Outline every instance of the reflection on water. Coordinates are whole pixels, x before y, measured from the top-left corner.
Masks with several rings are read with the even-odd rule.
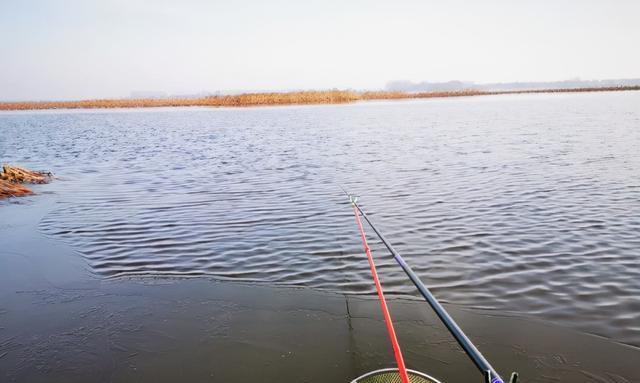
[[[96,273],[108,277],[138,274],[209,275],[225,278],[304,286],[363,295],[374,292],[350,208],[337,183],[360,195],[362,205],[439,298],[470,307],[506,311],[545,319],[640,346],[640,263],[638,259],[640,219],[640,92],[594,94],[508,96],[326,106],[237,109],[210,109],[29,113],[1,114],[0,119],[2,160],[54,171],[62,180],[45,187],[56,192],[60,200],[39,226],[44,233],[69,243],[86,258]],[[414,294],[412,286],[376,241],[372,241],[386,291],[397,294]]]

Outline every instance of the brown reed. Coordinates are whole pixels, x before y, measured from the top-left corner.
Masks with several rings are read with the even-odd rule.
[[[640,86],[622,86],[620,87],[606,87],[562,89],[513,90],[505,91],[488,91],[472,89],[453,91],[420,92],[416,93],[383,91],[370,91],[360,92],[348,90],[307,91],[289,92],[249,93],[235,95],[226,95],[184,98],[132,99],[104,99],[68,101],[0,102],[0,110],[70,109],[107,108],[182,107],[189,106],[232,107],[309,104],[336,104],[372,100],[390,100],[453,97],[507,94],[587,92],[640,90]]]

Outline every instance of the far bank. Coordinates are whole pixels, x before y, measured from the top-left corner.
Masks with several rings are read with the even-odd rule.
[[[361,101],[436,98],[512,94],[561,93],[603,92],[618,91],[640,91],[640,86],[620,86],[613,87],[570,88],[552,89],[489,91],[470,89],[456,91],[412,92],[378,91],[368,91],[362,92],[347,90],[306,91],[288,92],[250,93],[235,95],[221,95],[201,97],[169,98],[115,99],[102,99],[67,101],[36,101],[0,102],[0,110],[33,110],[56,109],[89,109],[122,108],[173,107],[199,106],[218,107],[238,107],[282,105],[340,104]]]

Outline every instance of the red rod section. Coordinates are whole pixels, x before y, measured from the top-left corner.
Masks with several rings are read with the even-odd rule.
[[[375,264],[369,247],[366,238],[359,212],[354,204],[353,206],[354,212],[364,247],[365,252],[367,256],[371,271],[375,284],[376,289],[379,299],[389,337],[391,342],[402,383],[409,383],[409,380],[401,350],[398,342],[391,318],[377,273]]]

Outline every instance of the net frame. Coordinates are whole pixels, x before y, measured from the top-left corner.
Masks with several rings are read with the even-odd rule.
[[[398,368],[385,368],[372,371],[362,375],[352,380],[351,383],[359,383],[366,382],[366,378],[371,378],[376,375],[394,372],[398,373],[397,381],[400,382],[399,372]],[[424,380],[424,382],[435,383],[441,383],[439,380],[421,372],[414,370],[409,369],[405,370],[408,372],[410,382],[415,382],[411,377],[416,376]],[[416,382],[419,383],[420,381]]]

